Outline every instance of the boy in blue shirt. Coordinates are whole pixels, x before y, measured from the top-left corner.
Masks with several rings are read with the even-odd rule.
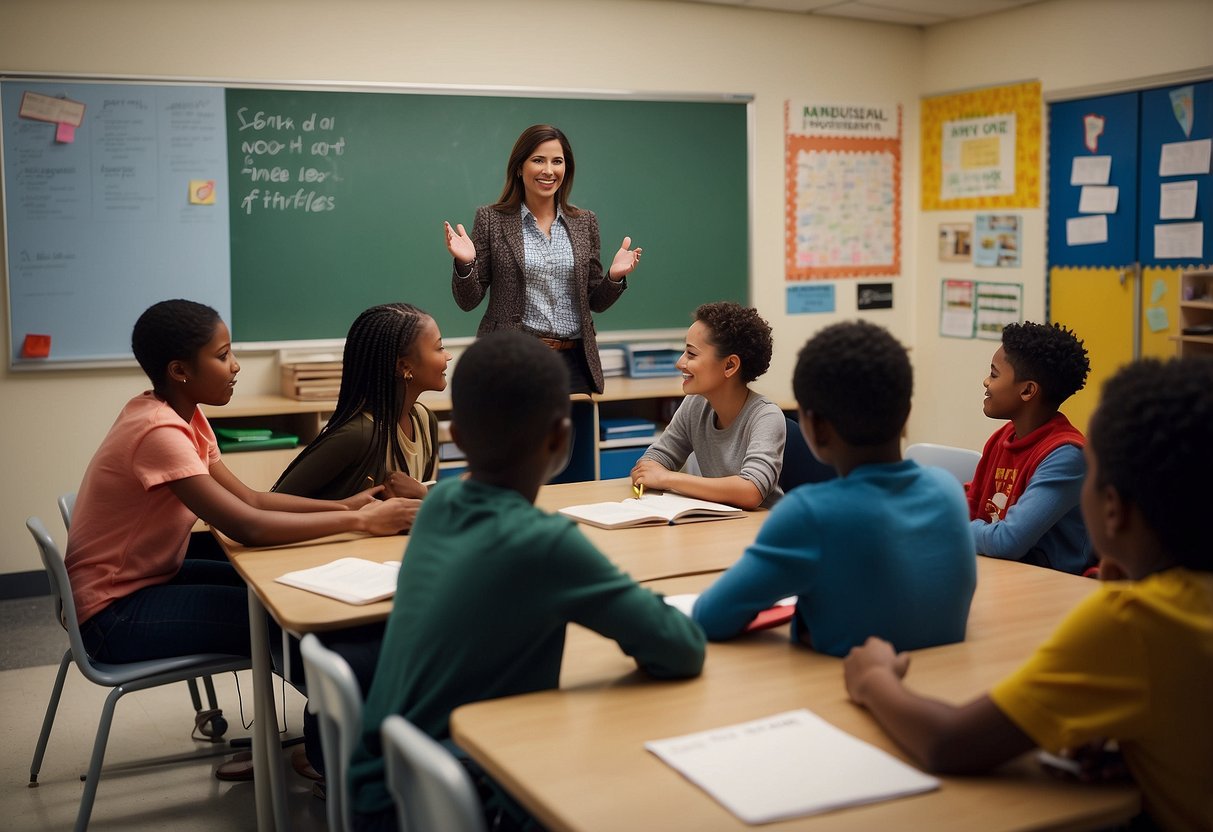
[[[698,676],[704,659],[704,636],[693,622],[622,572],[594,547],[569,519],[541,511],[532,504],[540,487],[567,464],[571,438],[567,369],[559,357],[538,339],[513,331],[501,331],[479,338],[459,359],[452,381],[452,437],[467,454],[469,476],[440,482],[429,493],[414,523],[377,667],[363,712],[362,738],[351,760],[350,781],[355,830],[394,830],[396,817],[385,784],[379,729],[387,714],[400,714],[437,740],[449,740],[449,716],[456,707],[471,702],[558,687],[567,622],[576,622],[613,640],[649,674],[663,679]]]
[[[792,634],[820,652],[841,657],[875,633],[900,646],[926,647],[963,640],[976,577],[976,563],[962,490],[951,474],[900,458],[901,431],[911,408],[912,370],[904,347],[883,328],[861,321],[831,325],[809,340],[799,354],[793,380],[802,431],[815,457],[837,469],[838,479],[796,487],[774,507],[755,541],[726,573],[697,600],[692,615],[711,639],[728,639],[742,632],[755,615],[785,596],[798,596]]]
[[[1001,347],[994,353],[985,385],[983,411],[988,418],[1009,420],[987,440],[967,493],[974,545],[979,553],[1080,574],[1093,563],[1091,545],[1079,507],[1079,496],[1086,470],[1083,454],[1084,437],[1058,408],[1085,384],[1090,365],[1085,347],[1072,331],[1058,324],[1011,323],[1003,329]]]

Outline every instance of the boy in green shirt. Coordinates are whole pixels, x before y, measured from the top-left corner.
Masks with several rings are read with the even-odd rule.
[[[394,809],[385,785],[379,731],[383,718],[399,713],[436,739],[448,740],[450,711],[465,703],[558,687],[566,624],[573,621],[617,641],[642,669],[659,678],[689,678],[701,672],[705,638],[696,624],[612,565],[568,519],[542,512],[533,505],[539,487],[566,465],[572,438],[566,372],[562,361],[538,340],[508,330],[478,339],[459,359],[452,382],[452,437],[467,454],[469,477],[441,482],[431,490],[413,527],[379,661],[364,710],[361,742],[352,757],[350,783],[356,830],[395,829]]]

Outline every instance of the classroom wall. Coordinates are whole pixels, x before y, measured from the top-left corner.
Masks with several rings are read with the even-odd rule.
[[[1130,85],[1136,80],[1206,68],[1213,77],[1213,0],[1051,0],[1004,13],[932,27],[924,32],[921,92],[924,96],[1035,79],[1041,80],[1043,95],[1101,85]],[[908,433],[912,440],[961,445],[979,450],[996,425],[982,415],[983,381],[997,342],[943,338],[938,336],[939,276],[1024,283],[1026,320],[1044,321],[1046,292],[1045,203],[1047,196],[1042,185],[1042,204],[1038,209],[1005,211],[1023,216],[1022,268],[977,269],[938,262],[936,242],[939,222],[971,221],[974,212],[917,211],[917,251],[908,271],[915,274],[914,349],[916,392]],[[1042,141],[1042,183],[1047,169],[1047,141]]]
[[[1213,65],[1208,38],[1213,0],[1159,0],[1145,5],[1119,0],[1049,0],[1014,12],[922,30],[881,24],[697,4],[624,0],[467,0],[457,5],[386,0],[353,0],[340,4],[310,0],[210,0],[185,4],[143,0],[6,0],[0,10],[0,68],[8,70],[262,80],[360,81],[753,94],[751,297],[776,330],[776,358],[759,389],[783,399],[797,347],[820,326],[856,315],[852,282],[839,281],[835,315],[785,315],[783,268],[783,101],[805,95],[859,102],[896,100],[904,104],[902,276],[895,281],[895,309],[870,315],[911,346],[919,383],[908,438],[978,447],[992,428],[979,412],[982,369],[989,361],[989,342],[946,342],[936,336],[938,297],[935,227],[947,214],[919,215],[918,98],[923,94],[1036,78],[1055,89]],[[0,367],[0,576],[40,568],[23,522],[32,513],[53,521],[55,495],[72,489],[122,403],[146,385],[136,369],[17,374]],[[1043,313],[1044,261],[1043,213],[1025,210],[1024,278],[1029,318]],[[238,392],[272,392],[278,383],[273,355],[244,353]],[[635,179],[638,199],[644,199],[644,159],[627,160],[617,175]],[[645,281],[662,279],[641,269],[630,291],[642,293]],[[598,317],[599,330],[611,329],[610,312]],[[0,316],[0,335],[7,339],[7,309]]]

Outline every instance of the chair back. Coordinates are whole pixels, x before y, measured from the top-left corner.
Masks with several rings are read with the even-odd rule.
[[[57,502],[64,523],[65,529],[70,529],[76,496],[75,492],[59,495]]]
[[[306,634],[300,646],[304,668],[309,709],[318,716],[325,764],[326,799],[329,829],[350,831],[352,827],[352,810],[347,783],[348,767],[361,730],[363,701],[358,682],[347,662],[337,653],[326,648],[314,634]]]
[[[480,802],[470,778],[462,765],[447,749],[399,715],[389,715],[381,725],[381,734],[386,770],[386,784],[396,803],[399,829],[403,832],[428,832],[433,829],[448,832],[485,832],[486,828]]]
[[[798,422],[789,417],[785,417],[786,427],[786,436],[782,468],[778,482],[784,493],[802,484],[821,482],[835,478],[837,474],[833,467],[821,462],[812,454],[802,433]]]
[[[906,448],[904,457],[914,461],[921,465],[940,467],[946,469],[964,485],[971,481],[981,456],[979,452],[964,448],[928,443],[916,443]]]
[[[26,525],[37,545],[47,576],[51,592],[55,602],[57,617],[67,632],[74,661],[85,677],[98,684],[108,684],[105,680],[99,679],[89,659],[83,644],[73,596],[63,556],[41,520],[35,516],[26,520]]]

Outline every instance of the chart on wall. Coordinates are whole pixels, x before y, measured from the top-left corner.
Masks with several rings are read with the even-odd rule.
[[[900,274],[901,222],[901,106],[890,102],[845,105],[814,100],[792,100],[785,102],[785,218],[786,280],[795,281],[876,275]]]
[[[923,98],[921,124],[922,210],[951,210],[1038,207],[1040,200],[1041,89],[1039,81]]]

